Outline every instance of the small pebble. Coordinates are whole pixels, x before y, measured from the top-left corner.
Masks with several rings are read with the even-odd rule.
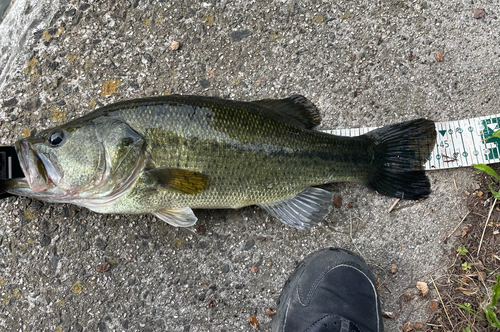
[[[173,50],[174,51],[179,49],[180,45],[180,43],[176,41],[173,41],[171,44],[171,50]]]
[[[107,262],[104,262],[100,264],[97,269],[99,273],[104,273],[110,270],[111,269],[111,265]]]
[[[484,17],[486,13],[485,14],[485,10],[481,8],[477,8],[475,11],[474,16],[475,19],[478,19]]]
[[[249,240],[245,243],[244,250],[247,251],[251,249],[255,244],[255,240],[251,239]]]
[[[43,248],[44,247],[50,244],[51,242],[51,237],[45,234],[44,234],[41,240],[40,244]]]

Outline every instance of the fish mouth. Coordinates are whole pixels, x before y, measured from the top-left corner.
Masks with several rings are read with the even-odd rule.
[[[33,144],[26,139],[16,142],[15,147],[20,163],[20,165],[26,178],[28,184],[31,190],[37,192],[46,191],[56,186],[54,179],[60,179],[59,173],[47,157],[39,153],[34,149]]]

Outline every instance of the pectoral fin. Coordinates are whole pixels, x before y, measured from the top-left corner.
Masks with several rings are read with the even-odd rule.
[[[149,180],[156,184],[158,189],[169,189],[179,191],[188,194],[198,194],[208,189],[210,182],[207,175],[197,172],[175,168],[156,168],[146,171],[146,175],[148,176]]]
[[[176,227],[187,227],[192,226],[196,223],[197,219],[190,207],[184,207],[186,208],[172,209],[166,209],[158,211],[153,213],[156,217]]]
[[[322,221],[331,210],[333,198],[333,193],[319,188],[311,187],[293,197],[279,201],[268,203],[260,204],[260,206],[273,216],[285,224],[296,228],[300,230],[304,230],[316,225]]]

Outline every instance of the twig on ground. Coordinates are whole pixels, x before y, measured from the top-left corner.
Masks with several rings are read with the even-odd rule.
[[[447,263],[446,263],[437,267],[430,271],[423,272],[423,274],[419,276],[418,277],[418,278],[422,278],[428,274],[431,273],[433,273],[438,270],[446,267],[446,269],[450,269],[449,268],[447,265]],[[436,279],[436,280],[444,277],[446,276],[442,276],[437,278]]]
[[[351,241],[356,249],[357,251],[364,260],[366,261],[366,259],[362,253],[360,251],[356,245],[353,239],[352,234],[352,219],[351,214],[349,214],[350,220],[350,233],[349,233]]]
[[[447,311],[445,306],[438,289],[431,274],[429,272],[429,275],[435,288],[440,300],[447,317],[449,322],[451,326],[453,331],[455,330]]]
[[[385,286],[384,287],[390,294],[392,294],[392,293],[388,287],[383,283],[385,283],[385,279],[384,282],[382,282],[381,286]]]
[[[455,178],[453,175],[453,180],[456,192],[456,194],[458,194],[458,190]]]
[[[493,210],[495,205],[496,205],[497,200],[496,197],[490,209],[487,220],[486,221],[483,231],[480,241],[477,253],[477,259],[479,256],[480,251],[482,244],[482,243],[486,229],[487,226]]]
[[[457,223],[457,225],[449,235],[445,237],[442,241],[445,242],[448,238],[452,236],[453,234],[463,222],[470,213],[470,211],[467,212],[467,213],[462,219],[458,225]]]
[[[421,309],[426,306],[427,306],[427,303],[425,301],[418,306],[412,305],[411,309],[407,316],[406,317],[405,322],[409,322],[410,320],[411,315],[416,311]]]
[[[393,210],[396,205],[401,199],[399,198],[398,197],[395,201],[387,211],[387,213],[389,213]]]
[[[463,310],[458,310],[459,313],[464,317],[467,322],[468,326],[474,326],[474,324],[470,322],[469,318],[466,316],[465,315],[462,311]]]
[[[489,273],[485,278],[486,281],[489,277],[490,277],[495,274],[496,276],[496,272],[500,269],[500,267],[497,268]],[[499,259],[497,255],[492,255],[497,259]]]
[[[455,264],[458,258],[458,255],[455,255],[455,257],[454,262],[447,268],[450,269],[455,265]]]

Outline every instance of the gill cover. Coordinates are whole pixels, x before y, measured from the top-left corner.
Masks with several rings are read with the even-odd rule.
[[[32,193],[23,192],[18,194],[32,196],[56,202],[61,201],[70,202],[89,207],[115,199],[121,195],[125,190],[137,177],[144,164],[144,150],[145,140],[126,123],[118,119],[101,116],[84,122],[77,120],[52,129],[43,131],[33,137],[29,137],[16,143],[17,152],[27,181]]]

